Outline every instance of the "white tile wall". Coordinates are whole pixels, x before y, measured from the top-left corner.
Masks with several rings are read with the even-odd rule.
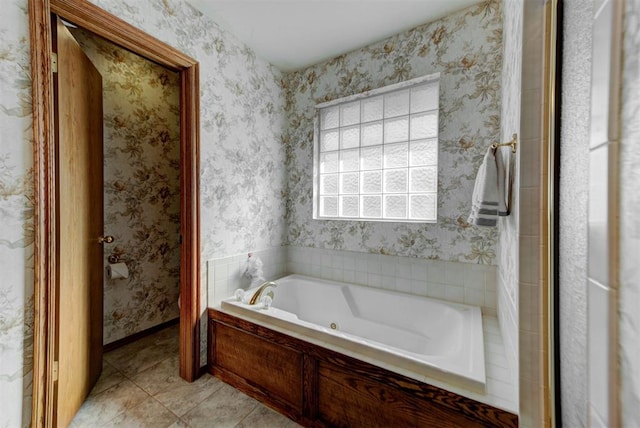
[[[507,356],[508,354],[502,339],[501,329],[496,318],[492,316],[483,316],[483,328],[485,348],[486,380],[486,391],[485,396],[464,394],[484,402],[514,413],[518,413],[518,395],[514,393],[517,383],[517,379],[511,371]]]
[[[239,288],[247,289],[251,280],[243,275],[246,268],[248,253],[244,253],[238,255],[217,259],[212,259],[207,262],[207,289],[208,303],[209,307],[219,305],[222,299],[232,296],[235,290]],[[266,280],[271,280],[283,276],[286,272],[286,247],[275,247],[269,249],[251,252],[252,257],[259,257],[263,264],[263,273]]]
[[[538,227],[538,216],[530,214],[539,212],[538,208],[539,198],[535,198],[536,193],[520,189],[520,160],[522,156],[522,150],[518,150],[514,158],[516,172],[512,190],[511,215],[500,219],[499,228],[500,239],[497,253],[498,258],[497,299],[497,314],[507,359],[514,380],[511,395],[518,397],[518,273],[519,265],[518,240],[521,227],[525,234]],[[523,43],[522,39],[523,25],[523,0],[503,1],[503,61],[501,86],[502,94],[501,126],[501,141],[509,140],[514,132],[521,136],[520,109],[522,103],[535,103],[540,106],[540,92],[529,90],[522,93],[522,63]],[[534,121],[526,122],[523,126],[532,126],[540,121],[537,117]]]
[[[523,1],[523,15],[522,26],[523,44],[521,92],[531,102],[521,102],[521,124],[536,122],[537,126],[529,126],[521,129],[520,142],[518,149],[520,158],[519,169],[519,184],[520,194],[519,215],[522,220],[522,228],[518,232],[518,290],[522,290],[525,286],[535,287],[534,300],[540,303],[543,295],[542,290],[547,284],[547,280],[540,273],[540,259],[545,243],[539,239],[544,228],[540,215],[541,206],[537,208],[524,203],[524,192],[542,194],[546,178],[543,174],[545,161],[543,149],[546,143],[543,134],[541,116],[544,111],[544,77],[545,59],[544,55],[545,37],[549,30],[549,24],[546,19],[547,9],[551,7],[551,3],[543,1]],[[528,323],[528,328],[524,328],[525,323],[520,322],[525,312],[520,311],[514,315],[518,316],[517,333],[518,365],[519,425],[524,428],[544,426],[544,397],[548,396],[545,386],[544,377],[531,378],[531,373],[539,369],[546,355],[540,332],[545,319],[542,310],[534,316],[533,322]],[[514,294],[517,309],[525,307],[533,303],[524,299],[524,294],[517,291]],[[536,98],[542,101],[536,103]]]
[[[588,276],[602,284],[608,284],[609,267],[608,229],[608,193],[607,189],[608,165],[608,144],[605,143],[591,149],[590,153],[589,178],[588,238],[588,252],[589,256],[588,271]]]
[[[495,316],[497,304],[496,291],[496,266],[422,259],[326,249],[288,246],[287,251],[287,260],[286,271],[326,279],[347,282],[406,293],[436,298],[459,303],[464,303],[482,307],[483,314]]]
[[[609,397],[609,333],[609,326],[608,322],[609,316],[609,289],[589,278],[588,293],[588,384],[591,414],[596,412],[603,421],[609,421],[608,401]]]
[[[614,0],[607,0],[602,3],[602,7],[594,11],[592,50],[593,54],[591,84],[591,107],[590,116],[591,122],[589,144],[590,149],[588,211],[588,243],[587,330],[588,398],[591,427],[610,425],[609,399],[611,390],[610,379],[609,349],[610,339],[609,308],[610,300],[613,296],[609,279],[609,222],[613,220],[609,218],[609,173],[608,166],[612,132],[609,126],[610,114],[615,112],[617,106],[610,106],[609,88],[612,84],[610,75],[613,27],[613,18]]]

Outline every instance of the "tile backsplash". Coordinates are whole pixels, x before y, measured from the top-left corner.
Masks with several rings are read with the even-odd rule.
[[[396,291],[482,307],[483,314],[495,316],[497,303],[496,292],[496,266],[443,261],[315,248],[288,246],[253,252],[254,257],[260,257],[263,263],[264,278],[269,279],[276,279],[287,273],[293,273]],[[242,275],[246,267],[247,253],[235,256],[211,260],[207,264],[207,270],[210,306],[218,305],[221,300],[232,295],[235,289],[248,287],[250,280]]]
[[[320,278],[346,282],[451,301],[481,306],[485,315],[496,315],[496,266],[453,262],[347,251],[289,246],[287,250],[287,272],[312,276]]]
[[[250,282],[250,278],[244,276],[249,253],[243,253],[238,255],[216,259],[212,259],[207,262],[207,267],[208,305],[211,306],[219,305],[222,299],[232,296],[234,291],[239,288],[248,289]],[[260,258],[263,264],[263,275],[267,280],[276,279],[282,276],[287,272],[286,267],[286,247],[272,247],[274,248],[251,252],[252,257]]]

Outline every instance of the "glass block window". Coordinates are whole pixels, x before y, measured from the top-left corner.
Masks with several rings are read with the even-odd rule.
[[[365,93],[317,105],[318,113],[314,150],[314,219],[352,219],[378,221],[419,222],[437,222],[437,196],[439,75],[435,74],[389,86]]]

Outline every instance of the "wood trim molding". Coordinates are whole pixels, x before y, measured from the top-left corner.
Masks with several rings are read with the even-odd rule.
[[[55,175],[55,151],[53,133],[53,88],[51,62],[51,24],[48,0],[29,0],[29,7],[32,91],[34,195],[35,200],[34,215],[35,236],[34,241],[34,324],[32,426],[37,427],[44,426],[52,409],[47,406],[49,393],[48,389],[52,383],[48,375],[52,373],[53,349],[49,346],[48,335],[54,312],[49,303],[54,300],[56,255],[55,246],[55,188],[52,179]]]
[[[55,351],[55,295],[57,288],[56,188],[53,89],[51,62],[52,43],[51,36],[51,12],[141,56],[179,73],[181,89],[180,134],[181,168],[180,190],[181,194],[181,228],[182,240],[181,255],[180,376],[189,381],[195,380],[200,372],[200,289],[199,178],[199,63],[183,53],[85,0],[29,0],[29,20],[31,61],[35,206],[34,283],[34,363],[32,413],[31,426],[37,427],[54,425],[54,398],[53,366]]]
[[[179,324],[179,318],[175,318],[152,327],[115,341],[104,345],[103,350],[104,353],[109,352],[141,339],[147,337],[172,326]]]
[[[172,70],[179,72],[196,64],[196,61],[183,53],[128,23],[85,0],[50,0],[51,6],[51,12],[122,47]]]
[[[612,36],[611,45],[611,66],[609,86],[610,92],[608,126],[609,130],[608,189],[608,195],[609,275],[610,292],[608,305],[609,309],[608,327],[609,331],[609,365],[608,369],[609,381],[609,426],[621,426],[623,422],[622,415],[622,379],[620,349],[620,322],[621,318],[620,293],[620,265],[621,235],[620,225],[621,215],[621,176],[622,158],[621,153],[622,121],[623,61],[625,2],[613,2],[613,21],[611,25]]]
[[[545,427],[555,426],[555,400],[560,391],[555,391],[553,379],[555,367],[553,357],[553,292],[553,252],[558,250],[554,248],[553,228],[554,182],[553,178],[554,168],[554,145],[559,143],[555,138],[556,121],[554,103],[557,90],[556,59],[558,20],[558,0],[550,0],[543,5],[543,25],[545,29],[543,39],[543,63],[544,73],[542,81],[542,97],[543,103],[541,141],[541,207],[545,215],[541,220],[539,253],[540,263],[539,275],[541,314],[538,326],[540,333],[538,343],[541,360],[539,366],[541,370],[538,381],[540,386],[538,415],[541,419],[533,422]],[[520,395],[521,403],[524,397]]]
[[[182,237],[181,256],[181,296],[180,339],[180,376],[190,382],[197,378],[200,368],[200,277],[199,182],[199,67],[197,63],[180,71],[180,93],[181,171],[180,175],[181,197],[181,233]]]

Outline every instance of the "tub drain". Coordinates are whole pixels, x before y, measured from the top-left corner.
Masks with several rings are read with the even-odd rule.
[[[331,329],[337,330],[338,327],[336,323],[331,323],[330,326]]]

